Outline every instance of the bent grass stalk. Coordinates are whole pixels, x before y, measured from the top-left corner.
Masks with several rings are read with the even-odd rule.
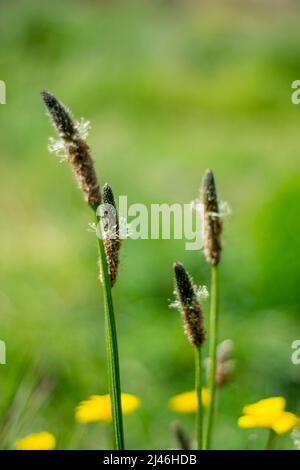
[[[210,360],[209,375],[209,379],[210,401],[207,412],[206,432],[204,442],[204,450],[209,450],[211,443],[211,436],[212,432],[216,397],[216,373],[217,351],[217,338],[218,316],[218,267],[214,264],[211,269],[211,293],[210,316],[210,333],[209,354]]]
[[[86,143],[86,139],[88,131],[88,123],[75,123],[66,107],[53,95],[49,92],[43,91],[41,95],[48,112],[51,121],[59,136],[59,141],[52,141],[49,150],[59,154],[63,150],[64,156],[70,163],[76,178],[79,188],[83,194],[85,200],[94,212],[96,224],[99,222],[96,211],[101,202],[101,197],[100,188],[88,145]],[[121,402],[121,393],[119,363],[116,328],[111,289],[111,280],[109,272],[108,263],[102,238],[97,237],[104,296],[106,343],[109,381],[109,387],[114,435],[114,445],[117,450],[124,450],[124,441]]]
[[[100,265],[102,276],[102,282],[104,297],[105,319],[106,343],[108,369],[109,387],[109,391],[111,399],[112,413],[112,417],[114,432],[114,444],[116,450],[124,450],[124,443],[123,420],[121,406],[121,393],[120,376],[119,359],[117,337],[116,326],[111,288],[111,283],[109,275],[107,261],[103,241],[98,235],[97,237],[97,241]],[[95,218],[96,226],[99,222],[99,219],[95,211]]]
[[[197,398],[198,406],[196,416],[196,427],[197,449],[202,451],[203,422],[203,415],[202,392],[202,359],[201,348],[195,348],[195,387]]]

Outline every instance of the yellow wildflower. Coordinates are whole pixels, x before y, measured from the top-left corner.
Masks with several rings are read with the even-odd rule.
[[[194,389],[193,391],[185,392],[174,396],[170,398],[169,403],[169,407],[174,411],[181,413],[195,413],[198,408],[198,402],[196,392]],[[210,391],[206,388],[202,388],[202,403],[205,408],[210,402]]]
[[[16,450],[51,450],[55,448],[56,442],[55,437],[51,433],[47,432],[39,432],[41,433],[31,434],[23,438],[16,441],[15,446]]]
[[[111,402],[110,397],[107,393],[107,395],[93,395],[89,397],[87,401],[82,401],[77,407],[75,413],[75,420],[81,423],[96,422],[112,422],[111,407]],[[122,411],[123,415],[128,415],[134,412],[140,405],[140,399],[136,396],[131,394],[125,393],[121,393],[121,403]]]
[[[263,399],[253,404],[245,406],[243,409],[244,416],[241,416],[238,421],[238,426],[241,428],[253,428],[258,427],[271,429],[278,434],[282,434],[290,431],[299,424],[299,419],[295,414],[285,411],[286,401],[283,397],[272,397],[265,399]]]

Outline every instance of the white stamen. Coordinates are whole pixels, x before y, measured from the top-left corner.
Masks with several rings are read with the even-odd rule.
[[[61,163],[68,160],[68,156],[66,150],[65,144],[63,140],[57,140],[51,137],[49,139],[49,144],[48,146],[49,152],[53,153],[57,156],[59,157]]]
[[[88,136],[90,128],[91,128],[90,121],[87,121],[82,118],[78,121],[75,123],[75,128],[77,131],[79,135],[82,140],[86,140]]]

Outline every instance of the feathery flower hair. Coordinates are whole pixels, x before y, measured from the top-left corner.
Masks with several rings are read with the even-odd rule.
[[[212,265],[216,265],[220,262],[222,247],[221,241],[222,223],[219,211],[219,207],[215,182],[213,172],[208,169],[205,173],[203,178],[202,191],[203,215],[203,228],[204,250],[205,256],[208,262]]]
[[[103,234],[103,239],[106,256],[111,283],[112,287],[115,283],[117,278],[119,262],[119,254],[121,245],[121,241],[119,237],[119,226],[118,215],[113,192],[111,187],[107,183],[103,186],[102,193],[102,203],[104,206],[104,218],[102,226]]]
[[[199,348],[201,347],[205,340],[205,334],[203,314],[198,298],[197,293],[190,276],[180,262],[174,262],[175,284],[175,289],[177,304],[184,323],[184,330],[190,342],[194,347]]]
[[[53,150],[63,149],[72,167],[80,189],[83,193],[85,201],[95,210],[101,202],[101,197],[99,185],[88,145],[86,144],[85,140],[87,129],[81,129],[79,124],[74,122],[65,106],[52,95],[44,90],[41,95],[47,109],[51,122],[58,133],[61,140],[50,147]]]

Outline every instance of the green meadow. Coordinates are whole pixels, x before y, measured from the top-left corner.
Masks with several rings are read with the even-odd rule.
[[[291,364],[292,342],[300,337],[299,269],[300,249],[300,107],[291,103],[291,83],[300,78],[300,10],[288,4],[274,7],[246,2],[243,7],[224,2],[95,2],[47,0],[43,2],[2,2],[0,18],[0,78],[7,86],[6,105],[0,105],[0,207],[0,339],[6,342],[8,364],[0,366],[0,448],[13,448],[15,440],[27,434],[47,430],[57,436],[57,448],[102,449],[111,446],[111,429],[106,423],[79,425],[74,419],[75,406],[90,395],[108,393],[107,383],[102,293],[99,285],[95,236],[88,228],[93,219],[86,207],[67,164],[47,152],[48,136],[55,136],[38,93],[45,88],[55,94],[70,107],[76,117],[89,119],[92,126],[88,140],[101,183],[109,182],[116,195],[127,195],[129,204],[188,203],[198,197],[203,172],[209,167],[214,171],[221,199],[229,203],[232,214],[224,219],[224,248],[220,271],[221,290],[219,339],[233,339],[236,369],[231,381],[219,391],[213,448],[224,449],[264,448],[267,430],[240,430],[236,424],[244,405],[269,396],[285,396],[288,410],[300,414],[300,366]],[[139,395],[143,405],[132,415],[124,418],[127,449],[167,449],[176,447],[171,425],[178,419],[187,433],[195,431],[193,415],[177,415],[167,407],[171,396],[194,388],[193,353],[183,333],[180,315],[168,306],[173,299],[173,261],[182,261],[197,283],[209,286],[209,269],[201,251],[185,251],[185,240],[128,240],[122,244],[120,274],[114,292],[123,391]],[[277,448],[293,448],[289,434],[277,439]],[[202,305],[208,318],[209,301]]]

